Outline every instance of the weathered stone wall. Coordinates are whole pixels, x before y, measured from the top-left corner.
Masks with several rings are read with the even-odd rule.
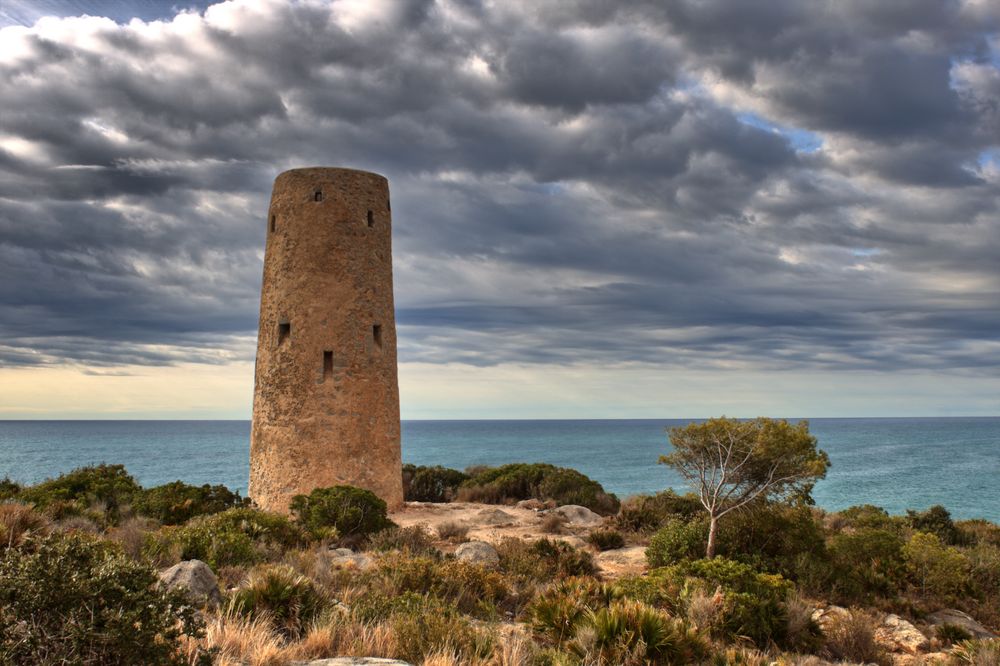
[[[306,168],[283,172],[275,181],[268,216],[255,380],[249,495],[261,508],[286,512],[292,496],[320,487],[344,483],[373,490],[393,508],[402,504],[399,407],[391,255],[391,217],[387,179],[377,174],[339,168]]]

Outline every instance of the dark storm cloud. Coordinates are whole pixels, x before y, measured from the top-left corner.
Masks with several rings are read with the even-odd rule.
[[[223,363],[253,356],[267,191],[278,170],[305,164],[344,164],[381,171],[392,183],[400,360],[439,363],[654,363],[680,366],[867,369],[936,368],[993,374],[1000,326],[1000,168],[992,158],[1000,135],[999,11],[986,1],[841,2],[684,0],[670,3],[540,3],[366,2],[228,3],[159,23],[120,25],[105,19],[67,19],[5,30],[0,45],[0,366],[74,362],[103,374],[128,364]],[[803,132],[820,145],[802,148]]]

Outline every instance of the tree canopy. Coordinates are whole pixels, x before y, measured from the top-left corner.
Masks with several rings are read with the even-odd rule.
[[[811,491],[816,481],[824,477],[830,464],[827,454],[817,448],[817,440],[809,431],[806,420],[793,425],[786,421],[760,417],[752,420],[741,420],[722,417],[669,430],[669,438],[674,451],[658,460],[677,470],[693,488],[710,517],[709,535],[706,557],[713,557],[718,519],[730,512],[742,508],[757,500],[811,502]]]

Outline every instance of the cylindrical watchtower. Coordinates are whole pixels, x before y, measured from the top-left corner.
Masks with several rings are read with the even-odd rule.
[[[344,484],[370,489],[394,508],[402,504],[399,407],[391,255],[391,220],[388,181],[379,174],[341,168],[304,168],[281,173],[275,181],[268,216],[255,377],[249,495],[263,509],[286,512],[292,496],[320,487]]]

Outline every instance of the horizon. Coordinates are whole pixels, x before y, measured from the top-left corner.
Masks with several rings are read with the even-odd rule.
[[[10,0],[0,11],[0,306],[0,420],[246,420],[250,418],[268,196],[276,173],[297,166],[328,163],[386,175],[392,195],[394,279],[402,420],[631,420],[657,412],[743,415],[813,412],[816,418],[992,418],[1000,413],[1000,66],[1000,5],[983,0],[887,5],[707,0],[601,6],[589,2],[473,4],[441,0],[160,1]]]

